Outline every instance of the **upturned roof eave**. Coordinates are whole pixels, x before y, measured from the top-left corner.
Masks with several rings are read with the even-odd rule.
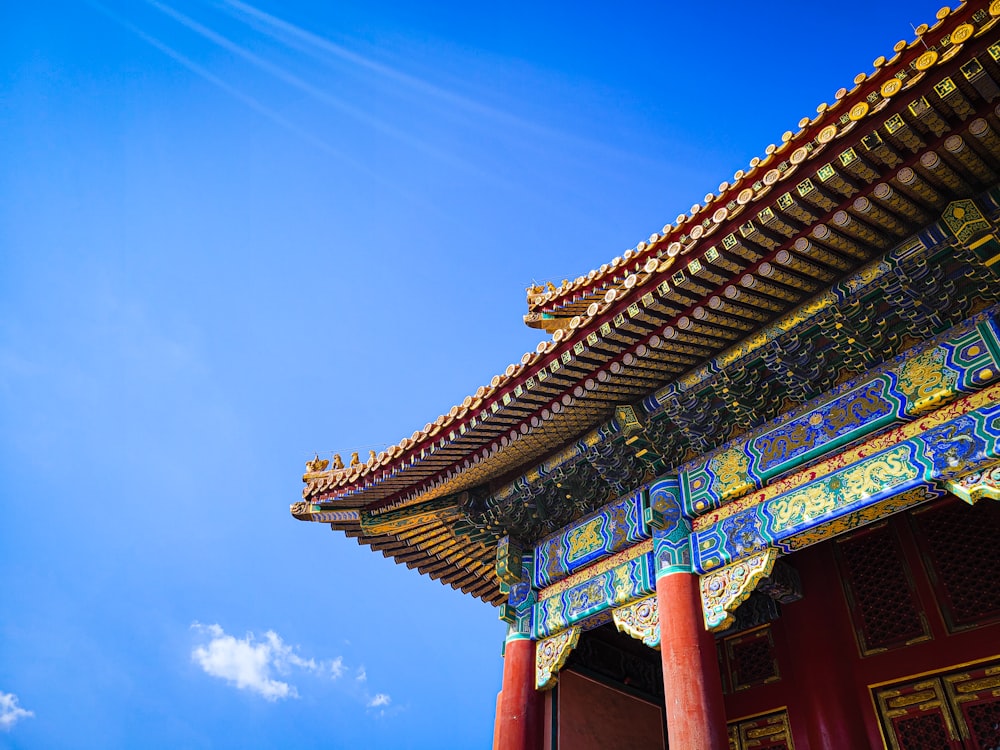
[[[347,507],[365,507],[387,499],[377,488],[387,480],[413,475],[409,488],[418,487],[428,479],[427,472],[413,472],[415,458],[432,446],[451,440],[473,419],[507,399],[516,404],[515,390],[628,307],[629,301],[640,296],[639,292],[673,273],[675,259],[696,260],[710,245],[701,241],[734,222],[747,209],[753,213],[772,192],[803,167],[816,164],[829,143],[846,136],[878,109],[866,104],[871,92],[884,90],[897,74],[928,54],[921,43],[947,22],[955,26],[973,12],[965,3],[928,30],[925,26],[911,43],[897,43],[893,59],[880,58],[873,74],[859,74],[852,89],[838,91],[833,104],[819,106],[816,118],[803,118],[798,133],[786,133],[780,146],[769,146],[763,159],[754,159],[747,173],[737,172],[732,183],[723,183],[718,196],[677,219],[676,225],[667,225],[662,236],[655,235],[607,266],[607,272],[594,272],[587,289],[563,290],[538,309],[553,310],[572,293],[592,294],[599,284],[612,282],[584,316],[575,316],[568,327],[560,330],[505,371],[449,412],[376,457],[376,461],[337,471],[305,475],[307,499]],[[464,457],[474,455],[495,440],[492,436],[469,446]],[[782,155],[790,154],[793,167],[780,174],[775,166]],[[977,40],[998,21],[992,16],[974,35]],[[796,144],[817,144],[796,163],[794,156],[805,149]],[[709,222],[694,220],[712,207],[717,206]],[[848,122],[838,125],[831,122],[842,113],[848,113]],[[867,109],[856,119],[852,116],[862,104]],[[931,68],[951,51],[947,50],[927,67]],[[925,71],[919,71],[907,89],[922,77]],[[698,299],[702,305],[717,289]],[[743,271],[726,280],[731,284]],[[848,140],[859,141],[860,132]],[[614,272],[623,276],[614,282]],[[767,177],[777,175],[770,184]]]

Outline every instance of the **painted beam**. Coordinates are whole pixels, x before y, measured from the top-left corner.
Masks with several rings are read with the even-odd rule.
[[[847,530],[846,524],[858,525],[901,509],[897,503],[906,501],[904,506],[943,495],[945,483],[1000,461],[1000,384],[996,384],[863,444],[695,520],[691,540],[692,564],[697,573],[708,573],[772,547],[785,554]],[[897,497],[893,506],[880,505]]]
[[[844,384],[811,403],[680,468],[679,472],[687,514],[694,516],[705,514],[761,487],[776,478],[885,429],[908,422],[1000,379],[1000,331],[996,309],[979,315],[928,342],[903,353],[870,374]]]

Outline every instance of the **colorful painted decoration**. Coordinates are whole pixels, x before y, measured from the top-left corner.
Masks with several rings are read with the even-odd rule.
[[[974,200],[970,199],[962,199],[948,203],[942,215],[943,222],[948,231],[962,244],[970,244],[993,230],[992,224],[985,216]]]
[[[627,496],[610,504],[561,531],[542,540],[536,547],[534,553],[534,583],[537,588],[542,588],[594,563],[600,559],[650,537],[650,531],[643,518],[645,489],[641,488]]]
[[[524,553],[522,546],[508,535],[501,538],[498,542],[496,568],[498,578],[501,582],[512,585],[519,583],[522,579],[522,561]]]
[[[701,577],[701,596],[706,628],[710,630],[723,630],[733,622],[733,612],[755,589],[759,582],[769,576],[777,558],[777,551],[770,547],[747,558]]]
[[[632,637],[642,641],[646,645],[659,651],[660,645],[660,632],[658,607],[656,595],[652,595],[638,600],[624,606],[612,610],[613,621],[618,631],[626,633]]]
[[[359,518],[362,529],[371,534],[391,534],[422,526],[430,522],[456,515],[458,510],[457,502],[452,496],[418,503],[398,509],[382,511],[362,511]]]
[[[1000,459],[1000,384],[940,409],[919,421],[894,430],[852,450],[750,496],[746,505],[731,504],[705,518],[709,523],[696,523],[691,538],[694,569],[704,574],[774,546],[784,553],[805,546],[794,538],[802,534],[814,542],[831,535],[819,531],[836,519],[868,509],[904,493],[908,497],[933,497],[941,493],[945,483],[982,469]]]
[[[675,477],[664,477],[651,484],[649,491],[649,514],[655,522],[653,526],[655,570],[657,577],[674,572],[690,572],[691,566],[690,545],[689,541],[691,526],[683,512],[679,480]]]
[[[577,644],[581,633],[581,627],[573,627],[558,634],[539,641],[536,645],[536,677],[535,682],[537,690],[548,690],[555,686],[558,678],[558,673]]]
[[[885,256],[859,269],[824,292],[818,294],[788,314],[723,352],[706,364],[648,396],[641,404],[650,417],[659,414],[675,398],[703,386],[728,368],[749,363],[786,335],[815,325],[833,310],[857,305],[864,295],[875,293],[893,277],[905,274],[904,266],[912,256],[939,246],[946,241],[945,234],[932,226],[916,237],[901,242]]]
[[[949,491],[971,505],[984,498],[995,500],[1000,500],[1000,464],[996,464],[986,469],[974,472],[961,478],[947,481],[946,485]]]
[[[704,514],[748,493],[799,466],[891,426],[909,421],[984,387],[1000,376],[1000,330],[994,317],[982,315],[952,329],[926,345],[908,351],[865,378],[842,385],[816,403],[799,410],[680,469],[685,505],[691,516]]]
[[[546,637],[567,627],[589,621],[593,616],[650,594],[655,588],[652,553],[645,553],[565,589],[557,590],[552,594],[540,599],[534,606],[534,634],[535,639]]]

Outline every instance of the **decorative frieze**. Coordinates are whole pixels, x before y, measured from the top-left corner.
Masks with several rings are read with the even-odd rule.
[[[694,569],[704,574],[774,546],[785,553],[805,545],[795,538],[803,534],[810,544],[832,535],[838,524],[826,525],[857,513],[886,513],[878,504],[900,496],[908,504],[939,496],[948,482],[996,462],[1000,456],[1000,385],[996,385],[942,408],[914,423],[900,427],[805,471],[695,520],[691,540]]]
[[[643,518],[645,488],[641,488],[541,541],[534,549],[534,583],[537,588],[543,588],[605,557],[650,537],[650,531]]]
[[[633,601],[649,594],[655,589],[652,554],[647,553],[634,558],[539,600],[534,606],[534,638],[543,638],[571,626],[590,621],[593,616]]]
[[[774,477],[892,425],[911,420],[951,402],[963,394],[978,390],[1000,377],[1000,330],[994,317],[982,315],[951,330],[927,344],[904,353],[870,375],[842,385],[814,405],[808,406],[681,468],[680,473],[687,508],[692,515],[700,515],[759,488]]]

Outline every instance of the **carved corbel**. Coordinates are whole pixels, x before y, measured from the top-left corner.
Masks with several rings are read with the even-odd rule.
[[[701,576],[700,583],[703,612],[706,628],[711,631],[722,630],[732,624],[734,610],[749,597],[761,580],[771,575],[778,552],[772,547],[741,560]]]
[[[967,503],[971,505],[984,498],[995,500],[1000,500],[1000,463],[983,470],[975,472],[959,479],[953,479],[945,482],[946,489]]]
[[[612,615],[615,626],[619,632],[624,632],[636,639],[640,640],[649,647],[659,650],[661,637],[659,623],[658,606],[656,596],[652,595],[635,601],[621,607],[612,610]]]
[[[581,630],[580,626],[575,626],[536,643],[536,690],[548,690],[555,686],[558,678],[558,673],[579,641]]]

